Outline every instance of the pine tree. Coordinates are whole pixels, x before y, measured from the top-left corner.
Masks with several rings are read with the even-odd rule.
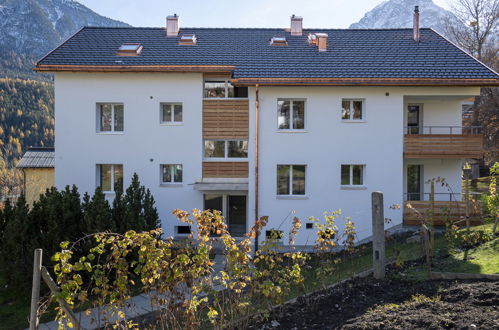
[[[30,277],[30,269],[32,265],[33,247],[31,233],[31,228],[29,218],[29,208],[23,194],[18,199],[15,206],[12,211],[12,218],[5,228],[2,249],[2,268],[7,271],[3,272],[9,281],[16,283],[20,283]]]
[[[155,203],[154,198],[151,193],[149,189],[147,189],[144,198],[144,203],[143,201],[144,209],[144,216],[145,220],[146,230],[150,230],[158,228],[160,225],[160,221],[158,212],[154,205]]]
[[[84,199],[84,228],[87,233],[93,233],[107,231],[114,232],[116,229],[112,220],[112,216],[111,209],[108,202],[105,197],[105,195],[99,186],[95,191],[92,199],[88,200],[88,196],[89,195],[85,194]]]
[[[143,202],[145,193],[145,189],[140,183],[137,173],[134,173],[132,179],[131,185],[126,189],[126,193],[124,197],[124,200],[126,204],[125,222],[128,227],[128,229],[132,229],[138,231],[142,231],[146,229],[145,221],[143,213]]]
[[[125,221],[126,208],[126,204],[123,197],[123,192],[122,187],[115,187],[115,197],[112,204],[112,208],[111,212],[112,216],[112,222],[116,228],[116,232],[123,233],[129,229]]]

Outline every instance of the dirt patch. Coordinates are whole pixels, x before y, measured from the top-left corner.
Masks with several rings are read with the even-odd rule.
[[[254,329],[429,329],[499,329],[499,281],[437,281],[409,282],[393,278],[379,281],[369,277],[352,279],[330,289],[303,298],[298,298],[296,302],[285,306],[283,310],[276,311],[271,315],[268,323],[255,325]]]

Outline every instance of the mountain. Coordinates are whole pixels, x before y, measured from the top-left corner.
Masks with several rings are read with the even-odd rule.
[[[445,29],[444,24],[447,19],[452,19],[455,17],[452,13],[437,5],[431,0],[389,0],[380,4],[370,11],[366,13],[362,19],[358,22],[350,25],[350,29],[375,28],[411,28],[413,24],[414,7],[418,4],[420,12],[420,27],[429,27],[441,33],[445,33]]]
[[[0,0],[0,157],[8,167],[13,166],[27,148],[39,146],[53,146],[54,137],[53,98],[54,89],[51,75],[37,73],[32,70],[36,61],[78,30],[81,26],[103,26],[116,27],[129,26],[128,24],[99,15],[76,1],[68,0]],[[0,182],[3,174],[0,160]]]
[[[18,53],[24,53],[39,57],[45,54],[75,32],[81,27],[86,25],[93,26],[114,26],[118,27],[129,26],[128,24],[105,17],[99,15],[88,8],[75,1],[69,0],[0,0],[0,46],[7,47]]]

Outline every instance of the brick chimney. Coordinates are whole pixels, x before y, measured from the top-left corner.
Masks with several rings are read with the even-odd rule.
[[[166,21],[166,27],[167,37],[175,37],[178,35],[179,29],[179,18],[176,13],[172,16],[167,16]]]
[[[324,33],[316,33],[318,50],[320,52],[325,52],[327,51],[328,43],[328,34]]]
[[[291,30],[290,28],[291,35],[296,36],[301,36],[303,31],[303,26],[302,21],[303,21],[302,17],[296,16],[293,14],[291,17]]]
[[[413,37],[415,41],[419,43],[420,42],[420,38],[419,19],[419,6],[415,6],[413,24]]]

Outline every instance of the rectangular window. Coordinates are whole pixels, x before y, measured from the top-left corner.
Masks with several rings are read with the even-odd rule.
[[[365,120],[364,101],[362,100],[355,100],[343,99],[342,102],[342,120]]]
[[[277,165],[277,195],[305,195],[305,185],[306,165]]]
[[[278,129],[283,130],[301,130],[305,128],[305,100],[278,100]]]
[[[162,165],[161,166],[161,183],[182,183],[183,181],[183,166],[180,164],[164,164]]]
[[[362,186],[364,183],[364,170],[365,166],[363,165],[341,165],[341,185],[348,186]]]
[[[97,104],[97,132],[123,132],[124,128],[124,108],[123,104],[116,104],[107,103],[103,104]]]
[[[122,191],[123,189],[123,164],[97,164],[98,180],[98,185],[102,190],[104,192],[114,192],[118,189]]]
[[[230,83],[228,79],[208,79],[204,81],[204,98],[231,98],[235,97],[235,91],[234,86]]]
[[[244,140],[204,140],[204,158],[248,158],[248,141]]]
[[[182,123],[183,119],[183,113],[182,104],[180,103],[161,103],[161,123],[172,124],[178,123]]]

